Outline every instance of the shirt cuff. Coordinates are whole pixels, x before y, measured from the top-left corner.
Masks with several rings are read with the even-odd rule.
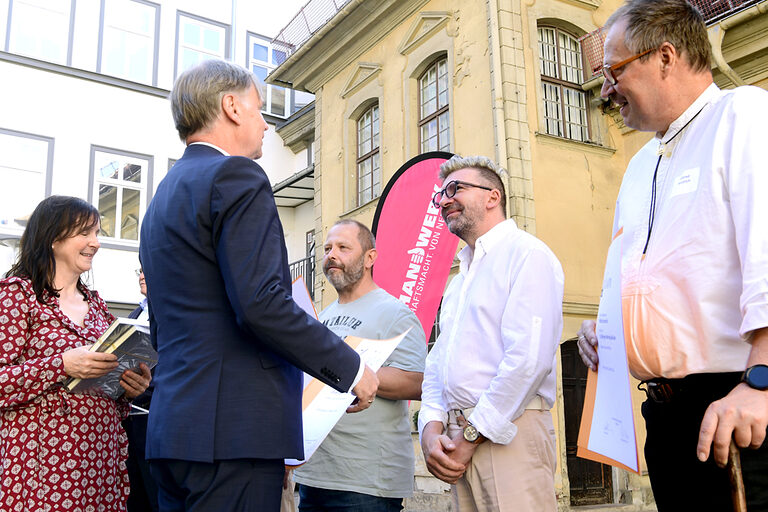
[[[517,433],[518,428],[514,423],[508,420],[491,406],[483,403],[482,396],[480,402],[475,408],[468,419],[471,424],[475,426],[480,433],[491,441],[498,444],[508,444],[513,440]]]
[[[424,427],[430,422],[437,421],[442,423],[444,427],[447,424],[448,416],[447,412],[435,407],[430,406],[422,402],[419,412],[418,421],[419,438],[420,442]]]
[[[349,393],[353,393],[351,392],[361,379],[363,375],[365,367],[365,363],[362,358],[361,356],[360,359],[360,365],[357,373],[355,378],[352,383],[348,391]]]

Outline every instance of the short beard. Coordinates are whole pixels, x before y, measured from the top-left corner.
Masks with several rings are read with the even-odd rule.
[[[355,286],[362,278],[364,273],[364,261],[362,257],[356,262],[347,268],[346,264],[341,270],[341,274],[329,274],[327,266],[324,266],[323,270],[326,277],[329,281],[333,285],[337,292],[344,292],[349,290]]]

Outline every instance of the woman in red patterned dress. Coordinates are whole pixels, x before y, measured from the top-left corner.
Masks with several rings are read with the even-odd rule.
[[[127,456],[127,440],[119,421],[128,413],[129,400],[143,392],[150,382],[150,371],[142,364],[141,374],[126,370],[121,379],[125,397],[116,401],[106,397],[66,393],[62,384],[68,377],[89,378],[103,375],[117,366],[115,355],[89,352],[88,348],[107,328],[114,319],[103,300],[83,284],[79,275],[91,269],[92,259],[98,249],[99,213],[92,205],[75,197],[53,196],[42,201],[34,211],[22,236],[18,261],[0,282],[0,458],[2,465],[0,476],[0,511],[123,511],[130,488],[124,462]]]

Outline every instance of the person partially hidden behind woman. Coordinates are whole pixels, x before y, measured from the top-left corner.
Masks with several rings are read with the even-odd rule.
[[[91,269],[93,258],[99,248],[99,213],[92,205],[75,197],[51,196],[40,203],[30,217],[21,239],[18,260],[0,282],[0,453],[3,462],[0,480],[0,510],[123,511],[130,488],[126,470],[127,440],[119,421],[129,410],[129,400],[141,394],[147,387],[151,378],[149,369],[142,364],[140,373],[127,370],[120,379],[125,395],[116,401],[107,397],[67,393],[62,385],[68,377],[87,378],[101,376],[117,367],[115,355],[89,352],[88,348],[108,327],[114,318],[96,292],[88,289],[81,280],[81,274]]]

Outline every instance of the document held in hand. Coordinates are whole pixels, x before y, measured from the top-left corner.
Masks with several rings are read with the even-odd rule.
[[[304,374],[304,388],[302,404],[303,420],[304,460],[286,459],[285,464],[293,467],[301,465],[309,459],[355,399],[351,393],[340,393],[307,374]],[[344,341],[353,348],[373,371],[377,371],[388,358],[408,332],[407,331],[394,338],[386,340],[370,340],[349,335]],[[303,278],[299,277],[293,284],[292,290],[294,301],[311,316],[317,318],[311,299]]]
[[[597,372],[589,370],[585,399],[577,445],[577,456],[615,466],[639,473],[637,442],[630,386],[630,376],[628,367],[623,327],[621,292],[621,251],[622,229],[615,236],[608,253],[596,327],[599,363]]]
[[[102,394],[117,400],[125,391],[119,383],[122,375],[128,369],[138,371],[139,365],[143,362],[151,369],[157,364],[158,356],[151,343],[148,322],[135,319],[118,318],[91,347],[90,351],[94,352],[113,353],[118,357],[118,367],[103,376],[89,379],[69,378],[64,384],[67,390],[74,393]]]

